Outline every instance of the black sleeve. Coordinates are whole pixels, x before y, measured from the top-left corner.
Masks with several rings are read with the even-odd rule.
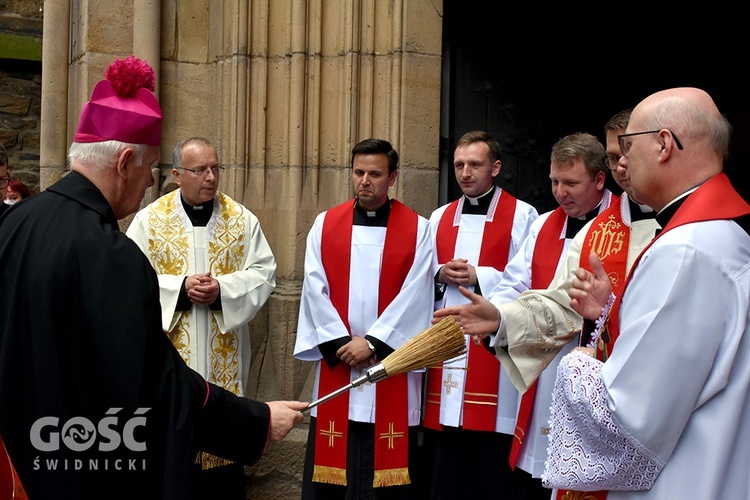
[[[490,337],[489,335],[485,337],[482,340],[483,345],[488,352],[490,352],[494,357],[496,354],[496,352],[494,348],[490,343]],[[507,346],[505,349],[507,350]]]
[[[367,335],[366,334],[365,339],[370,341],[375,348],[375,352],[380,359],[384,358],[391,354],[395,350],[389,346],[389,345],[374,337]]]
[[[185,282],[187,278],[185,276],[179,295],[175,308],[176,311],[186,311],[191,309],[192,303],[188,297],[187,292],[185,286]]]
[[[260,459],[266,446],[270,430],[270,408],[265,403],[238,396],[216,385],[208,383],[208,393],[206,403],[198,418],[196,430],[198,449],[247,465],[252,465]]]
[[[221,294],[220,289],[217,297],[213,303],[209,306],[211,310],[214,310],[219,311],[222,309],[221,298]]]
[[[440,270],[434,275],[434,301],[442,300],[443,297],[447,288],[447,285],[438,281],[438,278]]]
[[[588,319],[584,319],[583,324],[581,330],[579,345],[584,347],[587,346],[596,327],[596,325],[594,321]]]
[[[337,350],[351,341],[351,337],[342,337],[324,343],[319,345],[319,348],[323,357],[327,364],[331,367],[335,366],[340,360],[336,356]]]

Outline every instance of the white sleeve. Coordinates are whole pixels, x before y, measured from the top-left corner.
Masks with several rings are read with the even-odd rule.
[[[580,491],[615,490],[645,490],[651,487],[665,464],[659,457],[651,453],[624,430],[608,407],[607,392],[601,377],[602,362],[579,351],[573,351],[563,357],[558,367],[552,398],[550,425],[550,442],[542,481],[545,487]]]
[[[349,336],[349,332],[341,319],[330,298],[328,280],[323,265],[320,251],[323,223],[326,211],[317,216],[307,237],[304,267],[304,279],[302,288],[298,324],[294,352],[294,357],[304,361],[314,361],[322,358],[318,345],[335,339]]]

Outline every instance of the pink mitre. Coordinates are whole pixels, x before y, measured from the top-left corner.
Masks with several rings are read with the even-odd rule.
[[[114,140],[126,143],[159,146],[161,139],[162,113],[158,101],[154,95],[155,83],[154,71],[146,62],[130,55],[125,59],[118,59],[109,66],[105,73],[106,79],[97,83],[92,93],[91,100],[84,105],[74,139],[77,143],[87,143]]]

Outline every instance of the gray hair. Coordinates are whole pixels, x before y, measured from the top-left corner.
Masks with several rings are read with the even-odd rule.
[[[725,160],[729,158],[729,148],[732,131],[732,126],[723,114],[717,118],[707,113],[697,105],[680,97],[675,96],[665,99],[656,105],[648,117],[645,124],[648,129],[659,130],[665,128],[671,130],[673,134],[677,134],[680,138],[681,142],[685,143],[683,137],[697,139],[705,138],[711,148]]]
[[[178,143],[173,150],[172,155],[172,168],[178,169],[182,168],[183,156],[183,150],[186,145],[193,142],[201,144],[205,146],[209,146],[215,149],[215,148],[208,138],[198,136],[194,136],[183,140]]]
[[[143,164],[146,152],[150,146],[145,144],[132,144],[114,140],[107,140],[109,141],[85,143],[73,142],[69,148],[68,157],[69,167],[75,163],[90,167],[103,169],[109,167],[121,152],[129,148],[134,151],[135,158],[139,166]]]

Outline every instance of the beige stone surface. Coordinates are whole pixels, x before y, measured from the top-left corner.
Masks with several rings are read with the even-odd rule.
[[[437,198],[435,195],[435,186],[437,186],[439,179],[439,173],[437,169],[430,170],[410,168],[405,170],[400,173],[400,178],[394,197],[400,200],[421,215],[428,219],[431,213],[437,206]]]
[[[217,125],[222,119],[217,103],[218,97],[215,91],[214,82],[216,77],[214,65],[198,64],[191,64],[183,62],[161,61],[160,103],[164,119],[161,162],[171,164],[171,152],[175,145],[184,138],[197,135],[206,136],[212,141],[216,141]]]
[[[19,16],[30,17],[42,17],[43,13],[43,8],[44,0],[7,0],[5,3],[5,10]]]
[[[277,288],[251,325],[252,358],[249,385],[252,398],[310,400],[313,364],[294,361],[293,354],[307,234],[318,213],[351,198],[350,149],[363,138],[378,137],[391,141],[401,156],[400,176],[390,194],[427,217],[437,203],[439,141],[442,9],[441,0],[349,1],[302,2],[298,0],[250,1],[185,0],[161,3],[161,20],[142,33],[133,24],[133,2],[78,0],[72,2],[70,39],[66,31],[54,31],[56,39],[44,42],[69,45],[72,56],[66,78],[49,79],[44,96],[67,95],[67,144],[71,139],[83,104],[109,62],[132,52],[135,37],[152,36],[155,25],[161,28],[157,82],[164,118],[160,168],[153,170],[159,184],[149,191],[145,203],[175,188],[170,172],[172,147],[186,136],[203,135],[215,142],[224,171],[219,188],[256,213],[277,259]],[[298,498],[307,430],[303,425],[282,442],[272,444],[260,462],[247,470],[248,498]],[[57,141],[51,150],[42,145],[42,163],[48,162],[39,182],[49,185],[64,172],[58,161],[65,153]]]
[[[83,23],[82,38],[79,46],[82,53],[90,53],[127,55],[132,53],[133,41],[132,0],[111,0],[103,1],[89,0],[80,3],[85,7],[81,9],[81,22]]]
[[[176,5],[176,31],[172,34],[175,38],[176,60],[188,63],[199,64],[208,62],[208,56],[211,22],[221,23],[222,19],[212,19],[209,15],[209,0],[180,0]]]

